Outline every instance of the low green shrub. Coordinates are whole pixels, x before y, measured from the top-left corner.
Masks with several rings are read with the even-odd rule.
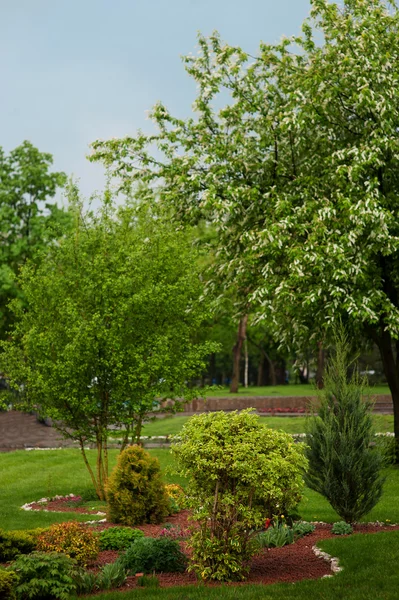
[[[0,570],[0,598],[3,600],[16,600],[16,595],[15,591],[18,580],[16,573],[10,571]]]
[[[243,538],[241,531],[236,532],[234,528],[230,528],[229,534],[224,539],[219,536],[212,536],[210,529],[206,527],[202,527],[193,533],[188,544],[193,550],[193,558],[189,568],[198,574],[203,580],[228,581],[242,581],[249,571],[249,562],[251,558],[259,549],[256,539],[252,538],[248,539]]]
[[[123,563],[119,560],[115,562],[107,564],[102,568],[98,576],[97,580],[97,584],[100,590],[108,590],[120,587],[126,580],[126,570]]]
[[[143,575],[137,579],[137,586],[141,587],[158,588],[159,586],[159,579],[154,575]]]
[[[267,529],[267,530],[261,533],[257,536],[257,540],[260,548],[276,548],[285,546],[294,542],[294,533],[293,529],[282,523],[279,523]]]
[[[126,570],[133,574],[141,572],[145,574],[157,572],[183,572],[186,567],[187,561],[186,557],[181,550],[178,542],[164,537],[158,538],[143,537],[138,539],[129,547],[124,555],[120,559]]]
[[[114,527],[103,530],[99,535],[100,543],[100,550],[122,550],[128,548],[138,537],[144,537],[144,533],[138,529],[133,529],[126,527]]]
[[[28,555],[20,555],[8,569],[18,575],[18,581],[16,587],[16,595],[19,600],[70,600],[70,598],[76,591],[76,585],[73,579],[73,573],[76,563],[75,561],[66,555],[55,552],[48,553],[40,552],[34,552]]]
[[[294,523],[291,528],[287,524],[279,522],[258,535],[257,540],[260,548],[271,548],[282,547],[286,545],[294,543],[298,539],[313,532],[315,529],[315,525],[303,521]]]
[[[161,523],[168,514],[169,502],[161,476],[159,461],[141,447],[135,445],[127,447],[119,456],[117,464],[110,476],[107,487],[107,519],[111,522],[130,526],[148,523]]]
[[[36,540],[32,533],[27,531],[5,531],[0,529],[0,562],[8,562],[14,559],[21,554],[28,554],[36,549]]]
[[[331,530],[333,534],[338,535],[347,535],[352,534],[353,530],[352,526],[344,521],[341,521],[334,523]]]
[[[99,589],[98,584],[98,576],[96,573],[80,568],[73,573],[73,580],[76,587],[76,594],[81,595],[89,594],[93,593]]]
[[[63,553],[70,557],[75,559],[79,564],[84,565],[93,560],[98,556],[99,548],[99,541],[97,536],[87,527],[81,524],[74,522],[66,522],[55,524],[39,536],[37,546],[38,551],[49,552],[53,551]]]
[[[315,525],[311,523],[303,521],[299,521],[299,522],[294,523],[292,529],[293,527],[294,535],[295,539],[305,536],[311,533],[315,530]]]

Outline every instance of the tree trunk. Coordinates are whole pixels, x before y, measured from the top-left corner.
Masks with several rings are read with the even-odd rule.
[[[244,344],[244,351],[245,361],[244,380],[244,387],[247,388],[248,388],[248,372],[249,368],[248,355],[248,349],[247,340],[245,337]]]
[[[262,354],[259,359],[258,367],[257,380],[257,386],[259,387],[263,385],[263,368],[264,358]]]
[[[246,337],[246,332],[248,317],[248,315],[244,315],[240,320],[238,328],[237,340],[233,348],[233,370],[231,383],[230,388],[230,393],[237,393],[238,391],[239,384],[240,366],[241,354],[243,343]]]
[[[385,330],[385,326],[382,322],[379,333],[372,336],[379,349],[382,360],[385,376],[391,392],[393,404],[394,420],[395,448],[395,462],[399,464],[399,365],[398,342],[396,345],[396,358],[395,356],[392,339],[389,331]]]
[[[316,384],[318,389],[323,389],[324,385],[324,378],[325,356],[325,351],[323,347],[323,343],[320,341],[318,344],[317,366],[316,375],[315,380],[316,378]]]
[[[256,342],[251,338],[250,339],[249,334],[247,337],[249,341],[259,349],[262,353],[268,364],[271,383],[272,386],[275,386],[277,383],[276,373],[275,369],[275,365],[274,363],[269,356],[262,345]],[[262,366],[262,377],[263,375],[263,364]],[[259,379],[259,373],[258,375],[258,381]],[[258,383],[258,385],[262,385],[260,384]]]

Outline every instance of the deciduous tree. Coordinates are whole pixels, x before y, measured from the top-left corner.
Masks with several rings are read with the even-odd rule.
[[[205,357],[215,349],[215,344],[195,343],[194,336],[207,314],[194,252],[186,235],[163,222],[144,208],[114,208],[107,192],[100,211],[86,212],[72,187],[74,223],[71,233],[51,248],[38,266],[30,262],[23,268],[18,282],[25,297],[25,308],[15,301],[13,308],[17,318],[9,341],[4,343],[3,360],[11,383],[19,389],[24,386],[25,406],[53,419],[55,427],[67,438],[77,441],[99,497],[103,497],[108,475],[108,439],[110,426],[122,426],[126,432],[122,450],[130,440],[139,442],[143,419],[157,409],[164,398],[189,399],[196,394],[187,384],[205,365]],[[97,448],[96,469],[92,469],[87,458],[86,446],[91,443]]]

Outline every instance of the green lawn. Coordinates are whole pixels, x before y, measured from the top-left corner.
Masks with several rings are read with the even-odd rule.
[[[197,586],[156,590],[145,588],[121,594],[117,592],[105,593],[95,597],[100,600],[219,600],[338,600],[397,600],[399,593],[399,571],[397,567],[399,560],[399,531],[365,535],[354,535],[350,537],[325,540],[319,546],[331,555],[339,557],[343,571],[331,578],[305,581],[294,584],[281,584],[265,586],[211,587]]]
[[[46,526],[52,523],[75,518],[85,520],[93,518],[83,515],[65,515],[65,513],[29,512],[20,509],[21,505],[41,498],[55,495],[72,493],[82,495],[87,498],[94,498],[89,477],[78,450],[69,449],[67,450],[33,451],[29,452],[21,451],[0,454],[0,526],[6,529],[19,529]],[[386,472],[387,479],[382,499],[365,520],[373,520],[399,522],[399,468],[391,467]],[[305,488],[304,497],[299,508],[303,519],[308,520],[321,520],[333,523],[338,517],[321,496]],[[184,480],[170,472],[173,467],[171,452],[165,449],[150,450],[152,455],[158,457],[167,482],[185,484]],[[110,463],[111,467],[116,463],[117,450],[110,451]],[[94,451],[89,451],[90,460],[94,462]]]
[[[220,389],[205,391],[204,396],[227,396],[231,397],[238,396],[312,396],[316,395],[315,385],[311,384],[303,384],[293,385],[287,385],[268,386],[256,387],[256,386],[245,388],[240,386],[238,394],[230,393],[228,387],[223,387]],[[391,394],[387,385],[379,385],[371,388],[372,393],[377,394]]]
[[[184,424],[185,424],[190,417],[184,416],[176,415],[159,418],[145,425],[141,435],[154,436],[161,436],[175,434],[179,433]],[[281,429],[289,433],[303,433],[305,430],[305,425],[306,417],[302,416],[287,417],[281,416],[261,416],[261,422],[266,426],[275,429]],[[388,415],[374,414],[373,418],[375,429],[379,432],[393,432],[393,415]],[[114,436],[121,436],[120,432],[115,432]]]

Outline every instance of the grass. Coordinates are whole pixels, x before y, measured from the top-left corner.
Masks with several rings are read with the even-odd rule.
[[[93,516],[84,515],[59,513],[26,511],[19,509],[23,504],[32,502],[41,498],[72,493],[83,496],[89,506],[98,506],[88,473],[80,454],[79,450],[71,449],[35,451],[18,451],[6,453],[0,453],[0,527],[6,529],[25,529],[48,526],[52,523],[68,520],[92,520],[102,518]],[[172,465],[172,457],[168,450],[154,450],[150,453],[159,458],[164,471]],[[180,477],[170,474],[166,474],[167,481],[171,483],[184,483]],[[118,452],[117,450],[110,450],[110,470],[114,466]],[[95,460],[95,451],[88,451],[89,460],[93,465]]]
[[[184,416],[176,415],[159,418],[145,425],[141,435],[154,436],[162,436],[176,434],[180,432],[182,427],[190,417]],[[303,433],[305,430],[305,425],[306,417],[302,416],[287,417],[275,416],[261,416],[261,423],[273,429],[281,429],[289,433]],[[389,415],[373,414],[373,420],[376,431],[381,432],[393,432],[393,415]],[[112,432],[117,437],[121,436],[121,432]]]
[[[49,526],[51,523],[74,519],[82,520],[95,519],[93,516],[59,513],[24,511],[20,509],[23,504],[58,494],[63,495],[71,493],[82,495],[88,504],[96,505],[96,500],[94,496],[89,477],[78,450],[72,449],[63,450],[35,451],[20,451],[0,454],[0,524],[3,529],[19,529]],[[382,499],[365,520],[399,522],[399,469],[391,466],[386,472],[386,483]],[[304,496],[298,510],[304,520],[320,520],[334,523],[339,518],[323,497],[305,488]],[[173,458],[169,450],[163,449],[150,450],[151,454],[159,458],[166,482],[185,485],[185,481],[171,472],[173,468]],[[112,450],[110,454],[110,468],[116,463],[117,450]],[[94,451],[89,451],[90,460],[94,461],[95,455]]]
[[[320,547],[331,555],[339,557],[343,571],[330,579],[306,580],[293,584],[258,585],[209,587],[199,586],[189,586],[180,588],[152,589],[142,589],[124,593],[114,592],[96,595],[96,600],[155,600],[159,599],[166,600],[239,600],[307,600],[311,598],[317,600],[397,600],[399,585],[399,571],[397,567],[399,560],[399,531],[365,535],[356,535],[346,538],[329,539],[320,543]]]
[[[222,387],[219,389],[205,391],[204,396],[210,397],[221,396],[227,396],[231,397],[238,396],[296,396],[316,396],[315,386],[312,384],[300,384],[296,385],[292,384],[287,385],[265,386],[260,387],[252,386],[245,388],[240,386],[238,393],[230,393],[228,387]],[[373,394],[391,394],[388,385],[377,385],[370,388]]]

